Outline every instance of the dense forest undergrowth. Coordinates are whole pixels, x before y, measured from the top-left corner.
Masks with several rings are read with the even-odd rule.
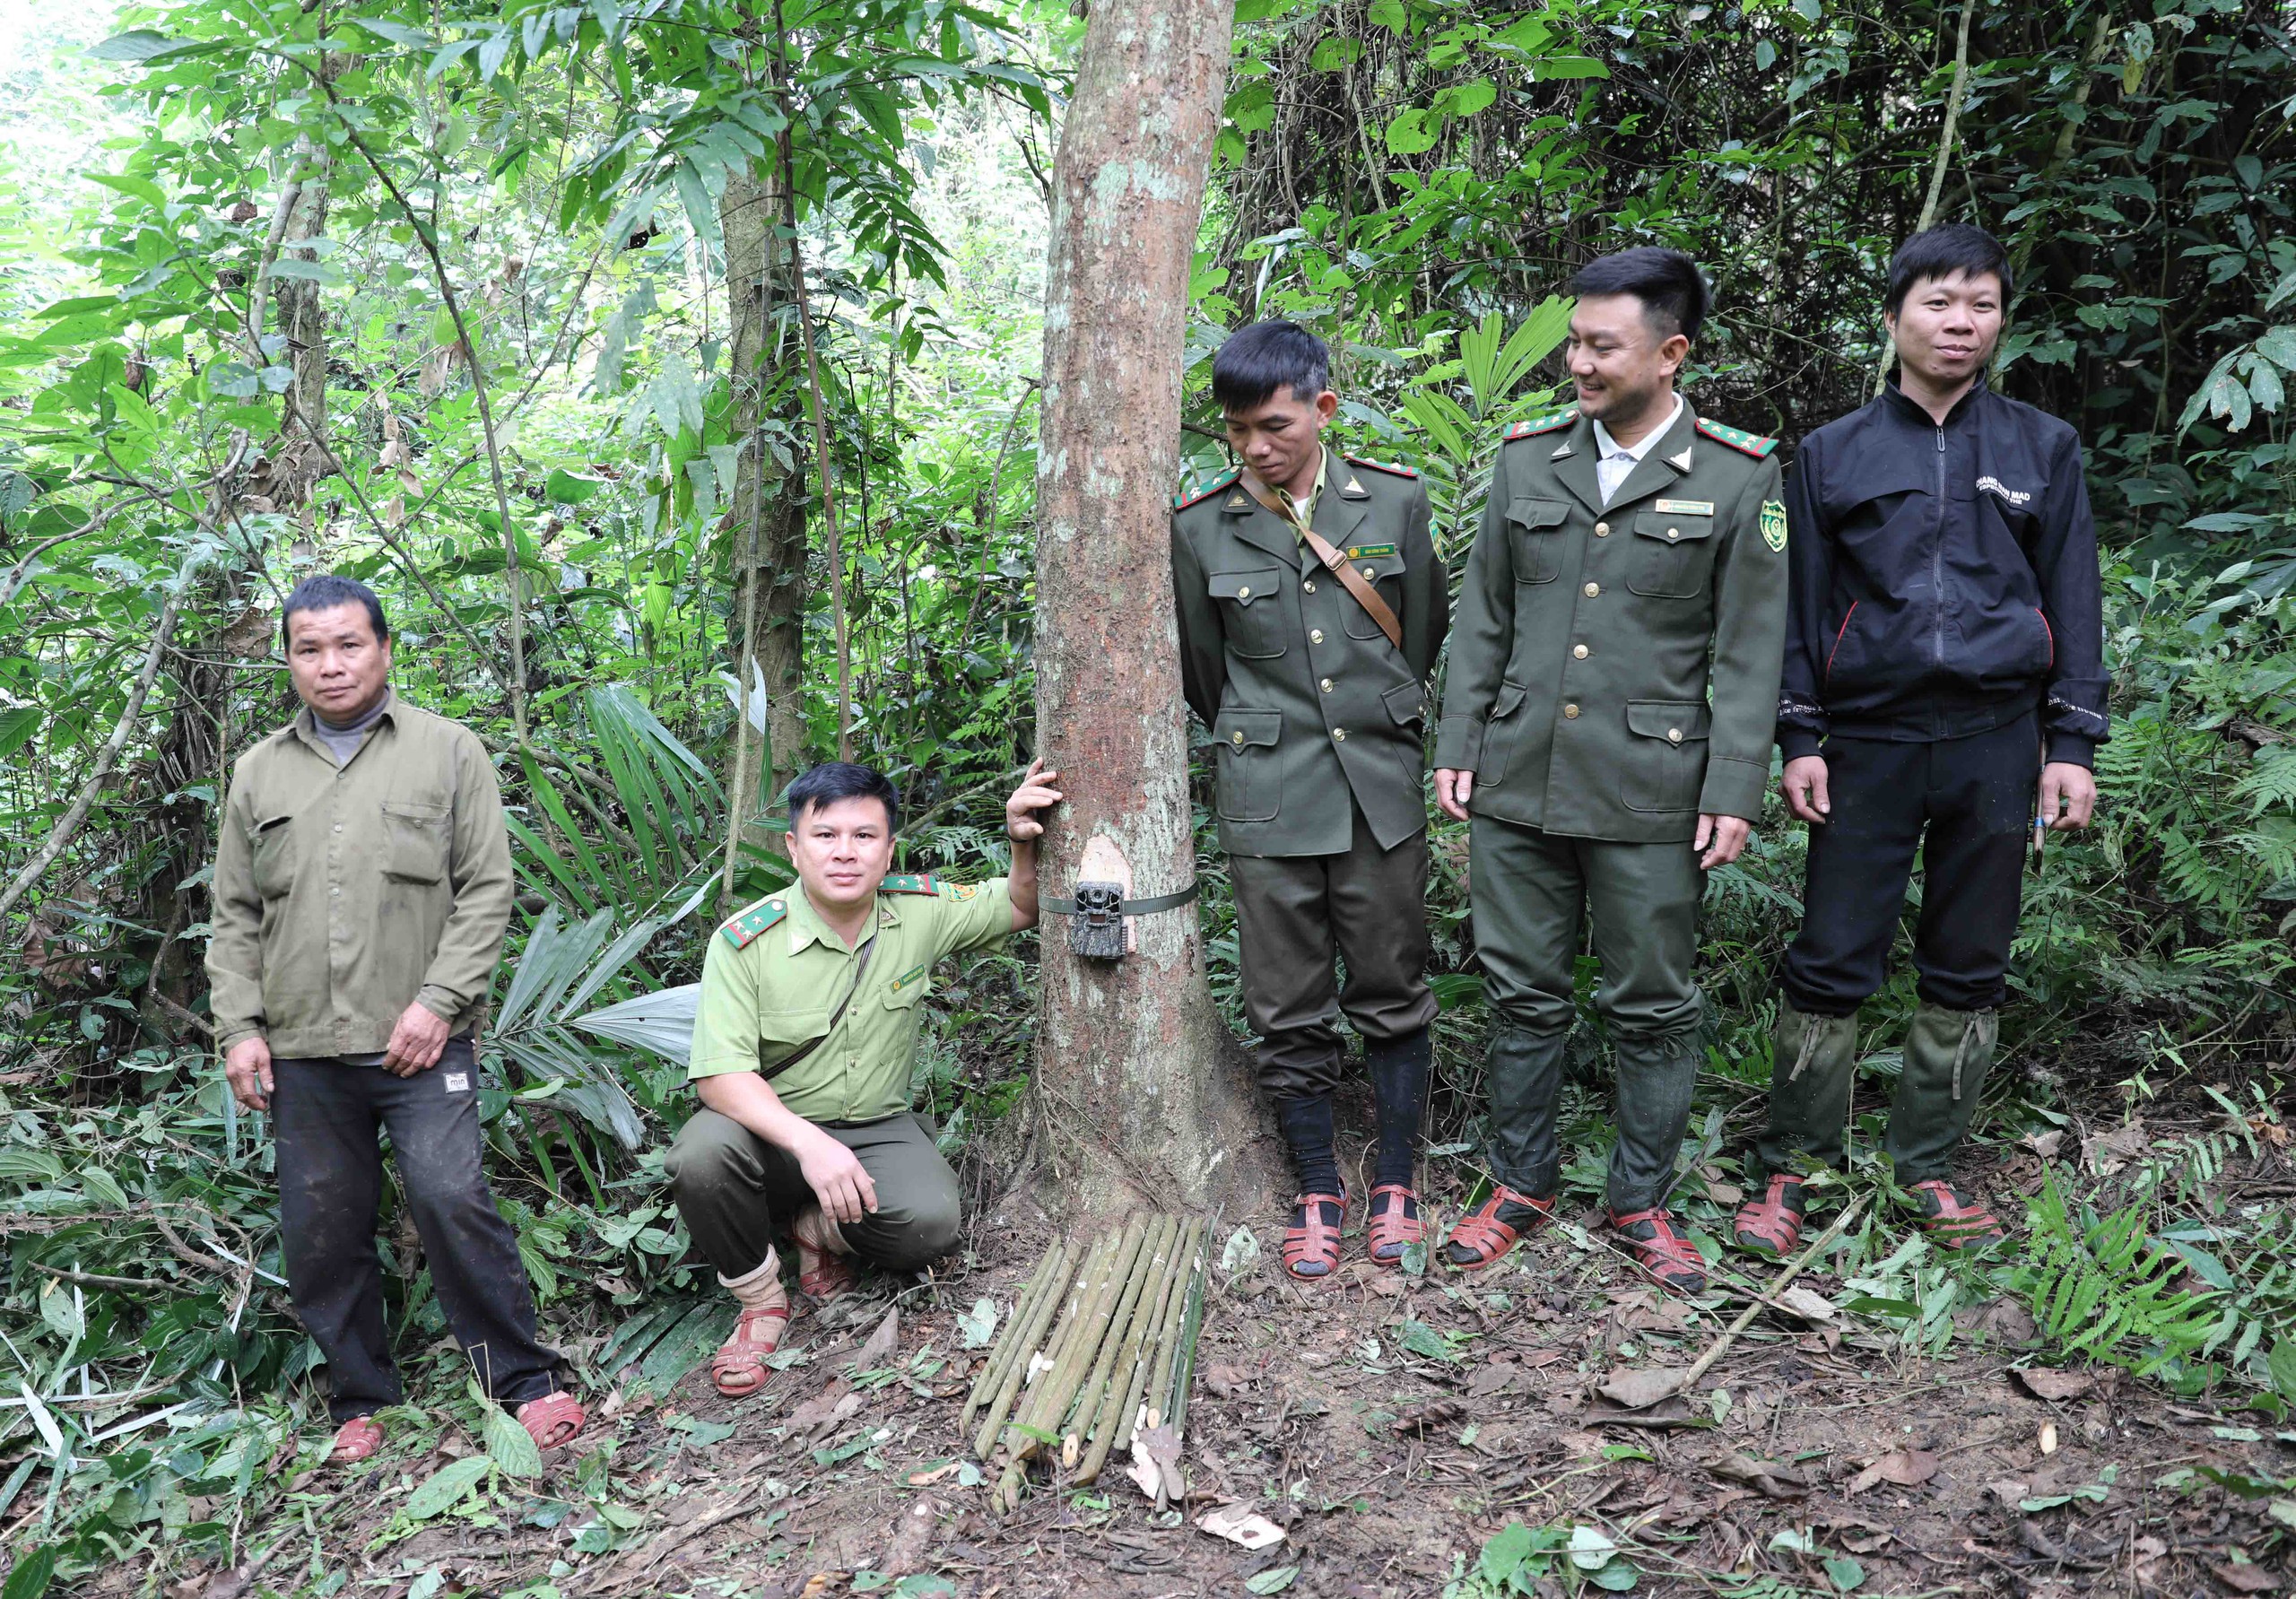
[[[996,872],[997,808],[1035,739],[1034,499],[1049,174],[1083,22],[1066,6],[734,0],[168,0],[164,4],[0,7],[0,1533],[13,1561],[5,1594],[1084,1592],[1463,1595],[1681,1585],[1761,1599],[1885,1590],[2238,1592],[2288,1584],[2296,1532],[2296,465],[2283,386],[2296,373],[2295,68],[2283,13],[2243,0],[1660,5],[1247,0],[1196,250],[1182,478],[1223,464],[1205,358],[1223,330],[1262,315],[1315,327],[1337,351],[1344,443],[1429,482],[1447,554],[1458,557],[1501,432],[1544,406],[1570,267],[1632,241],[1691,250],[1713,274],[1718,308],[1692,375],[1702,412],[1792,440],[1871,394],[1882,352],[1877,274],[1893,242],[1926,216],[1983,222],[2009,242],[2021,279],[1996,382],[2082,430],[2106,546],[2114,739],[2100,752],[2100,821],[2031,880],[2003,1057],[1965,1174],[2022,1223],[2020,1250],[1987,1264],[1944,1258],[1891,1224],[1885,1175],[1859,1165],[1874,1208],[1684,1404],[1623,1422],[1596,1390],[1618,1364],[1686,1364],[1761,1289],[1735,1270],[1688,1307],[1658,1300],[1580,1224],[1601,1181],[1600,1025],[1590,1004],[1569,1101],[1570,1224],[1489,1280],[1354,1278],[1314,1300],[1271,1265],[1278,1214],[1222,1217],[1191,1470],[1281,1525],[1283,1543],[1248,1553],[1156,1509],[1126,1482],[990,1514],[950,1414],[1013,1290],[1063,1217],[1031,1131],[1033,937],[972,960],[935,996],[919,1099],[968,1183],[966,1247],[934,1276],[800,1324],[759,1396],[728,1406],[693,1371],[731,1320],[686,1242],[661,1180],[689,1097],[681,1069],[613,1008],[689,979],[722,907],[786,884],[770,803],[788,777],[841,749],[883,766],[908,796],[904,864]],[[469,1384],[396,1207],[386,1237],[393,1325],[412,1383],[389,1453],[348,1478],[317,1469],[326,1430],[314,1348],[294,1324],[263,1119],[236,1109],[210,1047],[204,892],[228,765],[294,700],[277,662],[278,602],[298,576],[323,569],[365,578],[384,594],[401,692],[468,723],[494,752],[512,824],[519,902],[481,1068],[491,1174],[553,1340],[600,1421],[545,1467],[525,1457]],[[1712,1003],[1685,1213],[1718,1255],[1767,1075],[1776,960],[1798,917],[1801,838],[1774,804],[1744,857],[1713,875],[1700,976]],[[1439,1090],[1430,1195],[1449,1212],[1481,1180],[1474,1115],[1484,1027],[1466,903],[1464,830],[1437,822]],[[1212,985],[1239,1033],[1232,917],[1198,775]],[[1909,973],[1869,1006],[1862,1144],[1913,1006]]]

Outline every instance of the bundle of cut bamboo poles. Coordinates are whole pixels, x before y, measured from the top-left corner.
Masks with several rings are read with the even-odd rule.
[[[1053,1454],[1075,1486],[1093,1482],[1111,1453],[1128,1448],[1136,1427],[1182,1426],[1202,1320],[1207,1226],[1200,1220],[1157,1214],[1137,1217],[1096,1238],[1077,1256],[1060,1240],[1051,1246],[1025,1285],[965,1404],[962,1425],[981,1415],[974,1452],[986,1462],[1002,1447],[1006,1463],[992,1502],[1001,1511],[1017,1505],[1030,1459]]]

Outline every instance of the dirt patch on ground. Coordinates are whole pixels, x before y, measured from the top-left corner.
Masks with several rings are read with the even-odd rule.
[[[657,1401],[593,1370],[593,1430],[532,1482],[483,1493],[416,1530],[404,1514],[413,1490],[473,1441],[450,1430],[340,1481],[314,1475],[241,1544],[265,1563],[248,1590],[225,1573],[170,1572],[171,1593],[439,1594],[817,1595],[852,1592],[1169,1596],[1271,1592],[1362,1598],[1624,1586],[1781,1599],[1795,1593],[2263,1593],[2288,1585],[2292,1502],[2233,1489],[2296,1473],[2296,1434],[2109,1370],[2022,1377],[2031,1319],[2011,1302],[1963,1305],[1941,1357],[1923,1352],[1884,1320],[1766,1310],[1689,1398],[1625,1412],[1596,1392],[1613,1369],[1686,1366],[1744,1306],[1762,1266],[1694,1304],[1645,1285],[1578,1215],[1479,1276],[1381,1274],[1361,1261],[1314,1291],[1283,1280],[1273,1263],[1278,1216],[1251,1217],[1259,1262],[1212,1278],[1187,1442],[1191,1504],[1161,1512],[1114,1468],[1088,1491],[1039,1481],[1016,1514],[987,1509],[995,1473],[968,1468],[958,1412],[984,1351],[965,1351],[957,1320],[984,1296],[1006,1311],[1048,1236],[1023,1201],[977,1228],[978,1251],[919,1285],[880,1282],[793,1326],[789,1361],[756,1396],[729,1404],[695,1370]],[[1191,1518],[1228,1501],[1265,1516],[1283,1538],[1253,1552],[1198,1529]],[[857,1360],[896,1306],[899,1340],[883,1359]],[[120,1572],[99,1592],[147,1592],[154,1573]],[[1820,1271],[1804,1280],[1825,1301],[1855,1293]],[[1476,1586],[1491,1544],[1490,1573],[1520,1587]]]

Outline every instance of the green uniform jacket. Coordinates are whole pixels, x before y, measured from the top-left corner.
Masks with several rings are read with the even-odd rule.
[[[1633,469],[1605,508],[1598,486],[1593,423],[1573,410],[1517,426],[1503,442],[1459,599],[1435,765],[1474,773],[1470,808],[1475,813],[1570,836],[1617,842],[1671,842],[1692,839],[1700,813],[1758,819],[1767,783],[1787,608],[1786,528],[1773,441],[1698,420],[1686,404],[1664,438]]]
[[[1401,623],[1405,647],[1397,652],[1357,598],[1303,551],[1295,530],[1257,505],[1231,474],[1176,504],[1170,531],[1185,696],[1217,740],[1217,809],[1222,848],[1237,856],[1279,856],[1336,854],[1350,848],[1353,807],[1360,805],[1383,850],[1425,830],[1425,682],[1445,635],[1448,578],[1431,544],[1427,492],[1409,470],[1327,454],[1325,483],[1309,526],[1372,581]]]

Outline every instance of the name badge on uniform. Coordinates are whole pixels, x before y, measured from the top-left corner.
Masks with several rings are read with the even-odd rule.
[[[459,1072],[443,1073],[445,1091],[451,1093],[464,1093],[469,1091],[469,1082],[467,1073]]]
[[[1661,499],[1656,501],[1655,509],[1660,515],[1712,516],[1716,512],[1713,502],[1702,500]]]
[[[1356,559],[1373,559],[1393,557],[1398,552],[1395,543],[1373,543],[1351,547],[1348,552],[1349,557]]]

